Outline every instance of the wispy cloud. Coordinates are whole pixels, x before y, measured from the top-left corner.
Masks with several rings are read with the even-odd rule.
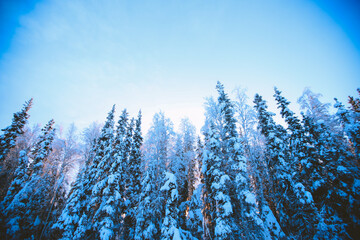
[[[229,90],[240,84],[249,88],[250,95],[256,92],[272,96],[272,86],[276,85],[297,97],[305,86],[311,86],[330,98],[336,96],[343,97],[356,87],[360,74],[360,56],[348,38],[326,13],[310,2],[295,2],[249,3],[236,1],[216,2],[173,1],[169,2],[157,1],[145,2],[121,1],[50,0],[39,2],[31,13],[21,17],[21,27],[17,29],[11,48],[0,61],[0,88],[1,127],[8,122],[12,112],[27,98],[34,97],[35,101],[32,117],[34,122],[45,122],[52,117],[65,124],[73,122],[85,125],[95,120],[102,121],[110,107],[115,103],[121,108],[127,107],[133,115],[142,107],[145,122],[150,122],[153,114],[161,109],[176,121],[182,116],[188,116],[200,128],[202,121],[202,106],[204,97],[214,93],[214,86],[217,80],[223,81]]]

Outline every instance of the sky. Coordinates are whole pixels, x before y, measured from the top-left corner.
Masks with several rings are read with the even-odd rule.
[[[149,128],[153,115],[161,110],[178,126],[181,118],[188,116],[199,131],[204,121],[204,104],[206,96],[216,96],[215,84],[220,80],[230,94],[237,87],[247,88],[251,103],[256,92],[270,103],[270,110],[276,112],[273,100],[273,87],[277,86],[292,103],[291,107],[297,109],[296,101],[306,86],[323,95],[323,101],[333,103],[334,96],[344,102],[349,95],[356,96],[356,88],[360,87],[360,4],[351,0],[320,0],[316,1],[304,0],[256,0],[252,1],[238,0],[213,1],[197,0],[141,1],[101,0],[0,0],[0,129],[10,125],[13,113],[20,110],[24,102],[33,96],[34,104],[30,112],[30,124],[45,123],[53,117],[59,125],[67,126],[73,122],[80,130],[94,121],[103,122],[112,106],[116,103],[117,117],[125,107],[133,117],[141,108],[143,116],[143,127],[145,131]]]

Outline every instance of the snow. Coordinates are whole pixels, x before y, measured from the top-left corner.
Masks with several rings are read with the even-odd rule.
[[[112,175],[108,176],[108,184],[113,184],[116,180],[116,175],[114,174],[110,174]]]
[[[238,142],[237,141],[234,145],[234,149],[238,151],[239,150],[241,150],[241,144]]]
[[[210,145],[212,145],[218,147],[219,145],[219,141],[217,139],[213,138],[211,138],[210,141]]]
[[[36,164],[35,164],[33,168],[35,169],[39,169],[42,168],[43,164],[44,163],[40,162]]]
[[[224,193],[220,191],[220,193],[219,191],[215,197],[215,200],[221,201],[225,201],[227,196],[223,194]]]
[[[247,170],[246,162],[242,161],[240,161],[238,165],[240,171],[246,172]]]
[[[230,201],[226,201],[224,205],[223,204],[224,214],[226,216],[228,216],[233,212],[232,207]]]
[[[282,230],[279,224],[274,215],[269,207],[270,206],[265,205],[263,209],[263,211],[265,214],[265,223],[267,226],[268,230],[273,234],[270,235],[273,235],[277,237],[276,239],[281,237],[285,237],[285,235]]]
[[[212,173],[213,176],[217,176],[221,175],[221,173],[218,169],[214,169]]]
[[[121,194],[117,191],[114,192],[114,197],[116,201],[120,200],[122,198]]]
[[[212,189],[220,189],[221,185],[219,183],[215,182],[213,182],[211,186]]]
[[[104,206],[103,211],[104,211],[110,215],[111,215],[115,212],[112,206],[108,205],[105,205],[107,206]]]
[[[19,223],[20,217],[15,217],[9,221],[8,224],[10,226],[11,226],[10,230],[9,228],[7,232],[9,233],[10,232],[16,232],[20,230]]]
[[[25,150],[21,150],[19,153],[19,158],[25,157],[26,155],[26,151]]]
[[[220,184],[223,185],[225,185],[226,181],[230,181],[230,177],[229,176],[225,174],[226,175],[221,176],[220,180]]]
[[[163,225],[167,226],[169,223],[169,217],[167,216],[165,216],[163,221]],[[168,213],[167,214],[168,216]]]
[[[360,180],[359,179],[355,179],[354,182],[353,187],[353,191],[356,192],[360,192]]]
[[[272,132],[270,132],[268,136],[270,139],[274,138],[275,136],[276,135]]]
[[[162,186],[160,190],[163,191],[171,190],[170,189],[170,184],[176,185],[176,176],[173,174],[169,172],[165,172],[165,179],[167,179],[167,180],[163,186]]]
[[[244,192],[245,196],[245,201],[250,204],[255,205],[256,205],[256,196],[252,193],[248,191],[246,191]]]
[[[247,181],[247,179],[241,174],[237,174],[236,177],[236,182],[241,183],[246,183]]]
[[[101,181],[100,181],[93,187],[92,194],[97,195],[98,195],[103,188],[105,184],[105,181],[103,180]]]
[[[319,188],[322,184],[324,181],[322,180],[315,180],[317,181],[313,182],[312,188],[315,190]]]
[[[285,236],[271,209],[266,204],[266,195],[264,201],[258,207],[256,200],[257,195],[250,191],[248,185],[252,183],[251,179],[247,173],[248,166],[246,162],[247,158],[243,157],[241,152],[237,152],[238,155],[237,164],[233,164],[235,154],[228,154],[226,147],[229,146],[219,140],[217,132],[214,133],[215,137],[210,139],[210,143],[205,141],[205,148],[213,149],[214,145],[221,147],[210,152],[204,150],[202,158],[203,162],[202,169],[203,173],[207,173],[204,183],[204,188],[211,185],[211,189],[199,190],[195,190],[191,200],[180,202],[176,201],[179,194],[177,187],[177,180],[183,188],[182,175],[178,175],[179,167],[173,169],[169,167],[168,163],[162,162],[157,173],[166,168],[172,170],[175,174],[167,172],[160,176],[146,174],[142,183],[143,187],[141,190],[141,204],[132,211],[142,212],[137,215],[137,221],[142,223],[140,237],[153,239],[155,234],[159,234],[159,227],[165,230],[168,234],[166,239],[171,239],[175,240],[186,239],[185,231],[178,227],[179,223],[179,210],[178,205],[187,207],[180,208],[180,211],[189,211],[187,215],[193,225],[198,228],[207,227],[208,221],[203,215],[208,209],[203,206],[205,197],[214,197],[214,199],[210,199],[209,203],[214,204],[209,211],[218,211],[210,218],[211,224],[215,227],[210,231],[212,236],[215,230],[215,235],[208,238],[224,239],[232,236],[232,232],[238,220],[233,220],[231,214],[237,211],[243,211],[244,215],[254,220],[259,227],[259,231],[263,231],[264,228],[265,239],[281,239]],[[293,143],[286,141],[290,134],[297,134],[297,128],[293,131],[288,131],[289,135],[285,136],[281,135],[281,131],[277,132],[277,126],[269,126],[266,132],[270,132],[268,138],[272,140],[269,150],[271,159],[277,155],[279,161],[274,164],[271,169],[264,169],[264,174],[255,175],[251,176],[260,178],[271,177],[270,182],[274,180],[274,184],[280,184],[279,189],[283,187],[281,195],[291,194],[289,199],[285,199],[286,204],[280,204],[283,196],[281,196],[277,199],[271,199],[273,204],[273,210],[277,217],[282,221],[284,220],[284,228],[288,229],[286,217],[289,217],[291,221],[297,211],[303,211],[302,207],[306,210],[306,206],[301,206],[297,209],[293,209],[295,214],[291,216],[285,216],[287,212],[283,212],[281,208],[298,206],[291,203],[294,192],[297,198],[295,201],[299,201],[305,204],[309,204],[313,203],[313,198],[310,192],[304,187],[312,184],[312,190],[317,189],[326,184],[333,181],[327,177],[332,176],[333,172],[327,170],[327,165],[321,166],[328,175],[322,179],[316,179],[316,181],[310,181],[314,178],[306,179],[297,178],[298,172],[292,170],[292,165],[297,163],[300,158],[304,158],[300,163],[308,168],[312,167],[306,152],[286,152],[292,149],[288,146]],[[95,169],[101,176],[100,181],[96,176],[90,184],[86,185],[96,196],[91,200],[84,201],[83,206],[93,202],[101,205],[97,217],[101,215],[112,215],[119,210],[115,206],[107,205],[117,201],[125,202],[124,207],[126,209],[134,198],[124,196],[120,190],[114,190],[110,198],[100,198],[109,194],[113,184],[117,183],[124,176],[120,174],[115,174],[107,176],[103,176],[109,166],[105,160],[108,158],[111,151],[111,146],[102,143],[108,153],[103,158],[103,162],[100,161],[100,155],[96,157]],[[81,215],[81,204],[74,204],[67,208],[66,213],[61,218],[61,222],[56,225],[65,230],[67,224],[79,225],[76,237],[78,237],[91,227],[79,224],[83,221],[86,224],[92,220],[97,221],[95,227],[101,239],[105,240],[113,238],[118,234],[116,228],[121,222],[111,222],[108,220],[99,220],[90,216],[86,216],[79,219]],[[360,179],[355,179],[352,186],[349,181],[345,182],[340,182],[342,189],[352,188],[355,193],[359,192],[360,188]],[[343,198],[348,197],[351,206],[356,200],[346,190],[342,191],[335,188],[334,192],[338,194]],[[239,210],[237,204],[232,205],[231,198],[237,197],[229,194],[239,193],[238,189],[242,190],[238,198],[244,201]],[[259,156],[259,165],[263,159],[265,164],[267,155],[263,156],[262,155],[264,149],[261,148],[258,155],[253,155],[254,159],[248,157],[249,161],[256,161]],[[341,166],[336,166],[336,170],[340,173],[348,174],[354,170]],[[238,139],[233,139],[230,141],[235,141],[234,146],[234,150],[241,150],[242,146]],[[14,218],[13,223],[10,227],[14,228],[19,227],[19,219]],[[234,180],[235,177],[236,183],[231,182],[231,187],[237,187],[236,191],[229,190],[227,183]],[[285,181],[281,179],[288,179],[291,185],[291,188],[284,189]],[[37,216],[33,224],[37,225],[41,224],[41,219]],[[214,131],[218,131],[223,134],[222,129],[223,126],[216,126]],[[185,161],[182,166],[189,172],[190,168]],[[130,187],[126,187],[125,194],[134,190]],[[105,133],[112,135],[113,131],[109,129],[105,129]],[[285,108],[284,113],[289,114],[293,114],[289,109]],[[302,144],[300,138],[295,140],[295,144]],[[169,162],[173,161],[171,151],[168,158]],[[113,165],[115,168],[123,158],[118,157],[119,162]],[[117,217],[126,216],[127,212],[123,212]],[[39,157],[45,157],[46,152],[37,155]],[[102,192],[101,191],[105,185],[111,185]],[[166,195],[158,192],[159,186],[161,191],[165,191]],[[287,121],[297,121],[291,118],[286,118]],[[73,199],[78,202],[82,196]],[[27,152],[20,152],[20,156],[25,155]],[[210,193],[203,198],[203,194],[207,193],[205,190]],[[312,143],[311,147],[315,148],[316,143]],[[323,120],[316,122],[323,125]],[[146,218],[156,219],[152,222]],[[295,183],[296,179],[303,183]],[[14,203],[19,200],[19,197],[14,200]],[[19,207],[24,203],[18,202]],[[34,166],[41,166],[41,162]],[[241,226],[246,226],[246,224],[241,223]],[[193,156],[187,156],[188,160]],[[317,175],[315,176],[320,178],[323,176]],[[49,143],[43,142],[44,146]],[[148,165],[149,169],[154,166]],[[269,166],[265,165],[262,167],[266,168]],[[258,170],[255,167],[251,170]],[[332,137],[328,139],[332,142]],[[269,170],[269,175],[267,175],[267,170]],[[203,229],[205,233],[208,229]],[[289,232],[290,237],[293,232]],[[259,217],[260,212],[263,216]],[[120,147],[126,147],[125,144]],[[295,154],[298,158],[292,156]],[[268,194],[264,192],[259,194]],[[94,196],[86,196],[89,198]],[[293,219],[297,221],[303,220]],[[244,220],[239,219],[239,222]]]
[[[41,222],[40,218],[39,217],[38,215],[35,220],[34,225],[35,226],[39,225]]]
[[[174,234],[172,240],[180,240],[183,238],[181,238],[179,229],[175,228],[173,230]]]
[[[100,239],[102,240],[106,240],[111,239],[111,238],[113,235],[113,231],[105,227],[102,227],[100,231]]]
[[[230,233],[231,233],[231,229],[229,225],[225,223],[226,222],[222,219],[217,219],[216,221],[215,232],[215,236],[225,236]]]
[[[304,185],[300,183],[298,183],[294,185],[295,192],[301,203],[304,204],[306,203],[309,204],[313,202],[313,200],[312,196],[310,192],[306,191]]]
[[[344,198],[346,198],[348,194],[341,190],[338,190],[336,193],[340,196]]]
[[[305,196],[307,200],[306,201],[308,204],[312,202],[313,202],[312,194],[310,192],[306,191],[305,192]]]
[[[153,235],[153,233],[157,231],[156,226],[152,223],[150,223],[148,227],[144,230],[143,235],[145,238],[146,239],[151,239]]]
[[[171,200],[174,201],[178,198],[178,190],[177,189],[173,189],[171,192]]]
[[[278,145],[282,144],[282,140],[277,137],[275,137],[274,141],[276,145]]]
[[[348,173],[347,167],[346,169],[345,167],[340,165],[340,166],[337,167],[337,171],[340,172],[344,173]]]
[[[195,215],[193,210],[189,210],[188,215],[187,214],[188,219],[192,219],[196,216]]]

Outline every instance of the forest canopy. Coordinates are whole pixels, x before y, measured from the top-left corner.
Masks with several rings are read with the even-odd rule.
[[[205,103],[205,121],[199,136],[189,118],[184,118],[177,130],[163,112],[156,113],[146,136],[141,132],[142,115],[140,110],[137,116],[130,116],[126,109],[116,113],[115,104],[110,110],[103,124],[93,123],[79,134],[74,124],[65,131],[61,128],[56,129],[54,119],[43,125],[28,126],[33,99],[28,100],[19,112],[14,113],[11,124],[3,129],[0,138],[0,235],[7,239],[222,239],[357,239],[360,231],[360,96],[349,96],[348,103],[343,104],[336,99],[333,104],[321,102],[321,95],[306,88],[297,101],[301,110],[299,114],[292,110],[290,103],[279,89],[274,88],[274,100],[284,124],[277,123],[264,98],[258,94],[250,101],[244,90],[237,88],[234,99],[230,98],[223,85],[219,81],[216,86],[217,96],[208,98]]]

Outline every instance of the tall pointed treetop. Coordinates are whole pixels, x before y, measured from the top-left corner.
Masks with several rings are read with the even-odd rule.
[[[5,133],[4,134],[0,136],[0,162],[4,161],[4,160],[6,156],[13,147],[14,147],[16,143],[16,139],[19,135],[23,134],[23,129],[29,117],[28,112],[32,105],[33,100],[32,97],[29,101],[25,102],[21,111],[14,113],[14,114],[11,125],[1,130]]]

